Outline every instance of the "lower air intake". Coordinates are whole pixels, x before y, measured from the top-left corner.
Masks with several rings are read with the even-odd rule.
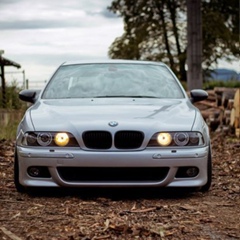
[[[161,181],[166,177],[169,170],[170,169],[167,167],[113,167],[58,167],[57,169],[60,176],[64,181],[75,182],[139,182],[152,181],[156,182]]]

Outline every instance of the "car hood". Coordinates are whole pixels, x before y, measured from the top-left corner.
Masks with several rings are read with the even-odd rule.
[[[116,130],[149,130],[150,132],[163,131],[169,131],[179,130],[190,131],[194,123],[196,114],[196,109],[190,102],[188,99],[171,100],[161,99],[150,99],[113,98],[109,99],[87,99],[51,100],[42,100],[31,107],[30,112],[31,118],[35,131],[68,131],[70,132],[92,130],[106,130],[111,131]],[[115,121],[119,124],[115,127],[108,126],[110,121]]]

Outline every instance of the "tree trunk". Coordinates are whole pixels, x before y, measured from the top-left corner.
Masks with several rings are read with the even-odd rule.
[[[157,3],[157,4],[160,16],[162,22],[163,30],[164,39],[167,53],[168,59],[169,57],[170,65],[171,69],[175,72],[174,60],[172,55],[171,52],[169,43],[167,34],[167,30],[166,25],[164,13],[164,3],[162,2],[159,3],[161,4]]]
[[[176,21],[176,12],[178,8],[176,0],[171,0],[173,1],[168,1],[166,2],[170,13],[170,17],[172,22],[174,38],[175,38],[177,53],[179,67],[178,74],[181,81],[186,81],[187,79],[185,67],[186,59],[186,51],[182,52],[179,37],[179,32]]]
[[[2,107],[5,108],[6,108],[6,88],[5,83],[5,79],[4,75],[5,77],[4,70],[4,65],[1,65],[1,70],[0,68],[1,74],[0,73],[1,78],[2,92]]]
[[[203,85],[202,74],[202,65],[201,67],[202,59],[202,32],[201,9],[201,0],[187,0],[187,41],[188,39],[187,48],[187,63],[188,67],[187,74],[187,81],[188,91],[193,90],[191,89],[199,88],[201,89]]]

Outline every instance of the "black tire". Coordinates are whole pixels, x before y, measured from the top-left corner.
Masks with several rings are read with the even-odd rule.
[[[206,192],[210,189],[212,181],[212,159],[211,150],[211,146],[209,146],[208,160],[207,167],[207,173],[208,179],[206,184],[200,188],[201,193],[202,192]]]
[[[22,193],[26,192],[26,188],[20,184],[19,179],[19,168],[18,157],[16,149],[15,148],[14,161],[14,183],[17,191],[21,193]]]

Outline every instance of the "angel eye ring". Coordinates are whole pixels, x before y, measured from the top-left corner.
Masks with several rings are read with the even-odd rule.
[[[178,132],[180,133],[175,133],[174,135],[174,139],[175,143],[179,146],[184,146],[188,144],[189,140],[189,136],[188,134],[183,132]]]
[[[39,133],[37,136],[37,141],[40,146],[46,146],[50,145],[52,141],[52,137],[50,133]]]

